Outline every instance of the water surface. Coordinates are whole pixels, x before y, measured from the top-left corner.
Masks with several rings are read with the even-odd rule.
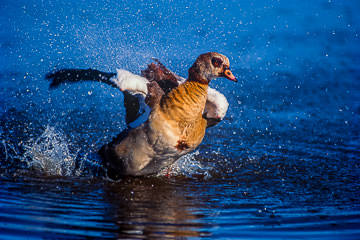
[[[360,235],[360,191],[359,186],[360,134],[360,20],[356,10],[360,8],[359,3],[344,1],[200,1],[132,1],[128,3],[113,1],[50,1],[2,1],[0,12],[0,85],[2,90],[0,94],[0,235],[1,239],[210,239],[358,239]],[[51,90],[44,74],[56,68],[93,68],[112,73],[117,68],[123,68],[139,73],[154,56],[175,72],[184,76],[198,54],[210,51],[221,52],[230,58],[232,71],[240,80],[238,84],[222,79],[215,80],[210,84],[228,98],[230,105],[226,118],[215,127],[208,129],[203,142],[196,151],[186,156],[172,167],[170,179],[165,173],[143,178],[126,178],[116,182],[109,180],[102,170],[97,150],[115,136],[125,127],[122,92],[108,86],[90,82],[67,84]]]

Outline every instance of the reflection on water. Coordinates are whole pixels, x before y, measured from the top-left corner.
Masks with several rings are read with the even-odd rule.
[[[182,237],[180,238],[210,236],[209,232],[203,229],[204,225],[201,212],[196,193],[191,194],[179,190],[177,181],[156,178],[136,179],[129,178],[119,182],[106,182],[93,179],[54,179],[48,178],[36,179],[30,178],[19,178],[17,182],[3,180],[1,183],[3,187],[0,192],[0,239],[11,239],[11,235],[26,236],[30,238],[52,238],[56,236],[62,238],[74,239],[87,238],[137,238],[142,239],[147,237],[157,239]]]
[[[151,238],[158,239],[162,238],[193,237],[208,236],[210,233],[202,229],[204,224],[200,213],[197,213],[201,207],[198,201],[196,193],[189,195],[188,192],[176,186],[180,183],[172,182],[167,182],[160,179],[133,179],[123,180],[127,183],[119,183],[113,184],[107,188],[105,199],[110,202],[112,206],[109,210],[109,214],[114,217],[119,230],[118,237],[143,238]]]
[[[324,189],[326,184],[295,190],[286,180],[269,179],[266,174],[257,171],[245,173],[243,180],[232,180],[226,176],[224,180],[216,179],[205,181],[180,177],[170,178],[153,177],[145,178],[129,178],[116,182],[90,177],[65,178],[32,176],[16,175],[10,178],[3,177],[1,181],[0,198],[0,239],[11,239],[15,236],[30,239],[47,238],[76,239],[113,239],[117,238],[134,239],[172,239],[176,238],[187,239],[207,238],[214,239],[244,239],[265,237],[275,239],[284,238],[288,239],[297,238],[306,239],[310,236],[320,239],[355,239],[359,233],[359,211],[353,211],[346,205],[350,200],[330,191],[340,191],[340,188]],[[350,199],[356,208],[359,199]],[[299,182],[292,186],[304,186],[306,182]],[[306,184],[316,184],[310,181]]]

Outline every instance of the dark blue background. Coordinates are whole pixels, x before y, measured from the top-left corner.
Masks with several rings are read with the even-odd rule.
[[[2,1],[0,11],[0,138],[1,142],[0,179],[0,238],[11,239],[15,236],[31,238],[54,238],[58,236],[71,239],[128,237],[179,238],[253,239],[265,238],[306,239],[355,239],[359,238],[360,80],[360,18],[358,14],[360,4],[355,1],[76,1]],[[116,68],[123,68],[138,74],[154,56],[179,75],[186,77],[188,69],[198,55],[209,51],[217,51],[229,57],[232,71],[240,81],[237,85],[224,79],[216,79],[210,84],[226,96],[230,104],[229,110],[223,122],[208,130],[203,142],[198,149],[173,166],[173,178],[167,179],[162,175],[141,179],[128,179],[115,183],[104,179],[98,171],[97,149],[125,127],[123,103],[120,91],[98,83],[78,83],[63,85],[53,90],[48,89],[49,84],[43,77],[55,68],[92,68],[114,73]]]

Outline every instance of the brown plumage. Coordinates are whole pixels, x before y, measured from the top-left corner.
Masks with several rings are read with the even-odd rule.
[[[148,121],[133,129],[129,129],[120,134],[114,141],[102,147],[100,153],[106,161],[105,165],[113,177],[127,175],[138,176],[152,174],[168,166],[185,154],[195,149],[201,142],[205,134],[205,130],[208,122],[202,117],[206,102],[208,85],[212,79],[219,77],[225,77],[236,82],[236,78],[234,77],[229,69],[229,60],[223,55],[218,53],[210,52],[199,56],[189,70],[189,76],[186,82],[174,88],[167,93],[163,94],[152,102],[152,109]]]
[[[179,136],[175,146],[180,152],[189,148],[192,150],[201,143],[202,140],[205,133],[206,124],[206,120],[202,118],[202,113],[204,109],[207,95],[207,86],[208,85],[192,81],[187,81],[163,97],[160,102],[152,112],[150,116],[151,123],[151,127],[156,128],[158,123],[161,129],[162,121],[165,121],[169,124],[171,129],[177,129],[176,135]]]
[[[117,70],[117,73],[106,73],[91,69],[65,69],[55,70],[45,76],[52,81],[51,86],[55,87],[64,82],[74,82],[87,80],[101,82],[120,89],[124,94],[124,103],[126,110],[126,121],[129,127],[122,132],[111,142],[100,149],[99,154],[104,158],[104,165],[112,178],[117,178],[124,175],[141,176],[155,173],[168,166],[185,154],[195,149],[201,142],[205,134],[205,129],[218,123],[225,116],[228,104],[225,97],[220,93],[208,87],[211,80],[220,77],[224,77],[236,82],[236,79],[229,69],[229,60],[222,54],[211,52],[199,56],[189,70],[189,75],[187,81],[169,70],[157,60],[154,59],[157,64],[151,63],[146,70],[141,71],[144,78],[124,70]]]

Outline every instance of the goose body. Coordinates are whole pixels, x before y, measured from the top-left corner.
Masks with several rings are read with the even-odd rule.
[[[138,127],[130,130],[126,137],[122,137],[107,145],[102,149],[101,154],[108,164],[106,168],[110,169],[120,175],[131,175],[136,176],[152,174],[168,166],[184,155],[195,149],[201,142],[204,136],[207,124],[206,120],[202,117],[207,97],[207,85],[192,81],[188,81],[171,91],[169,94],[163,96],[158,104],[153,108],[147,121]]]
[[[152,109],[147,121],[134,129],[129,130],[126,136],[122,136],[107,145],[102,149],[101,154],[107,163],[107,168],[120,175],[124,175],[141,176],[155,173],[171,164],[184,155],[195,149],[203,140],[207,125],[207,121],[203,117],[205,107],[208,96],[208,85],[213,78],[224,76],[236,82],[236,79],[229,70],[229,61],[225,56],[217,53],[207,53],[200,56],[189,70],[189,77],[185,82],[174,88],[167,94],[162,95],[159,100]]]
[[[125,95],[125,105],[127,112],[126,119],[129,127],[123,131],[111,142],[103,146],[99,151],[104,160],[104,165],[110,175],[115,178],[127,175],[134,176],[141,176],[153,174],[167,167],[184,155],[195,149],[203,140],[206,128],[217,124],[225,116],[228,106],[225,96],[208,86],[213,78],[224,77],[236,82],[237,81],[229,69],[229,59],[220,53],[210,52],[199,56],[189,70],[189,75],[187,79],[180,77],[169,70],[156,60],[158,65],[150,64],[147,69],[142,72],[142,77],[124,70],[117,70],[117,74],[103,74],[109,78],[94,78],[93,80],[104,82],[121,90]],[[56,85],[65,80],[66,70],[61,70],[46,76],[52,78]],[[80,70],[75,70],[80,80],[84,79]],[[84,76],[89,77],[89,72],[84,72]]]

